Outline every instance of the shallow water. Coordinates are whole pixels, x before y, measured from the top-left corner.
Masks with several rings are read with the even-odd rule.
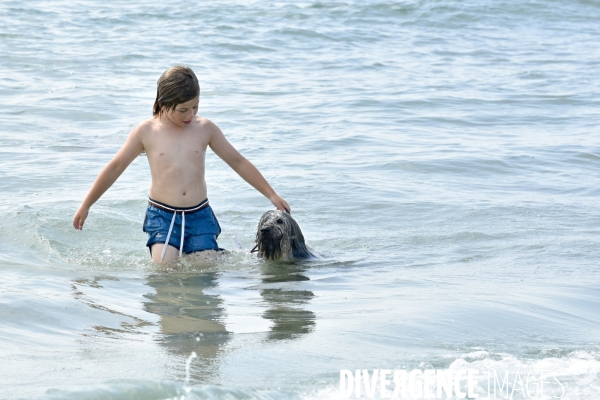
[[[553,371],[565,390],[554,384],[543,398],[590,399],[600,395],[600,245],[600,206],[599,64],[600,4],[596,1],[412,1],[281,2],[255,1],[149,4],[137,1],[116,4],[94,1],[4,2],[0,26],[0,88],[3,116],[0,126],[0,208],[3,218],[0,234],[0,398],[138,399],[201,398],[329,399],[341,397],[340,370],[477,369],[511,377],[535,370]],[[96,176],[138,122],[150,116],[159,75],[177,63],[192,67],[201,81],[200,114],[213,120],[290,204],[310,246],[322,256],[319,260],[299,263],[263,263],[250,254],[259,217],[272,206],[212,153],[206,155],[209,198],[223,230],[218,243],[229,251],[215,263],[188,255],[170,272],[151,264],[141,228],[149,181],[147,159],[140,156],[92,209],[83,232],[73,230],[70,219]],[[484,399],[488,391],[484,377],[475,391]],[[512,398],[533,398],[517,388]]]

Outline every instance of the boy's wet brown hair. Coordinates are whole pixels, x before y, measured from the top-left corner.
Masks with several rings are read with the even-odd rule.
[[[199,82],[195,74],[189,67],[181,66],[176,66],[165,71],[157,81],[157,94],[153,109],[153,116],[158,116],[162,111],[162,106],[166,107],[167,112],[173,109],[179,104],[189,101],[199,96],[200,92]]]

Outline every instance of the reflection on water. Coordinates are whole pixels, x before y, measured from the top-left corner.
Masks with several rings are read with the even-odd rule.
[[[223,301],[219,296],[205,293],[209,290],[218,286],[219,272],[206,272],[204,273],[166,273],[150,275],[146,284],[155,289],[155,293],[143,295],[149,300],[145,304],[146,310],[159,316],[159,343],[168,349],[170,353],[187,358],[194,351],[198,357],[194,362],[194,370],[201,373],[195,376],[201,379],[207,379],[218,365],[215,361],[229,339],[229,333],[223,323],[224,315]]]
[[[269,306],[263,315],[264,318],[273,322],[269,335],[269,339],[275,340],[296,338],[312,331],[315,325],[315,314],[311,311],[303,308],[314,296],[313,291],[303,290],[296,290],[297,285],[290,285],[285,283],[308,281],[308,277],[301,273],[306,270],[299,265],[292,263],[265,263],[262,269],[263,276],[262,283],[277,287],[261,289],[261,295]]]
[[[172,367],[169,373],[175,373],[174,379],[183,379],[185,361],[194,352],[197,356],[191,365],[194,383],[206,383],[214,380],[222,363],[227,361],[228,354],[234,356],[238,344],[243,342],[242,349],[269,341],[294,340],[312,332],[316,324],[316,315],[306,307],[315,296],[306,286],[309,277],[305,275],[306,263],[261,263],[258,268],[242,269],[215,268],[211,270],[158,272],[145,276],[116,277],[105,275],[75,279],[71,282],[73,295],[77,300],[99,312],[90,316],[84,336],[92,338],[102,337],[120,340],[133,340],[137,342],[143,337],[167,350]],[[246,325],[240,327],[239,336],[234,336],[237,331],[231,323],[240,320]],[[238,337],[244,340],[227,348],[233,339]],[[270,324],[256,324],[261,318]],[[247,315],[253,314],[254,318],[244,319]]]

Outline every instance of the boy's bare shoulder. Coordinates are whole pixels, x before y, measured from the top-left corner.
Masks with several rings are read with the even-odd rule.
[[[130,134],[130,139],[136,142],[140,142],[144,148],[149,145],[152,141],[155,133],[159,128],[158,122],[156,118],[150,118],[146,120],[141,122],[133,128]]]
[[[211,136],[218,133],[222,133],[219,127],[213,122],[207,118],[199,116],[197,116],[200,126],[201,129],[206,131]]]
[[[158,122],[156,118],[152,117],[138,124],[133,130],[133,132],[138,132],[136,133],[141,134],[152,131],[156,129],[158,125]]]

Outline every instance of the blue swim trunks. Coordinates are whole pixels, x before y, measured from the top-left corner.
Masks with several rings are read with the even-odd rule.
[[[216,240],[221,231],[219,224],[207,199],[196,206],[183,208],[171,206],[149,199],[143,227],[143,231],[147,233],[149,237],[147,243],[149,250],[154,243],[166,243],[180,250],[180,255],[207,250],[220,250]],[[182,229],[184,233],[182,241]]]

